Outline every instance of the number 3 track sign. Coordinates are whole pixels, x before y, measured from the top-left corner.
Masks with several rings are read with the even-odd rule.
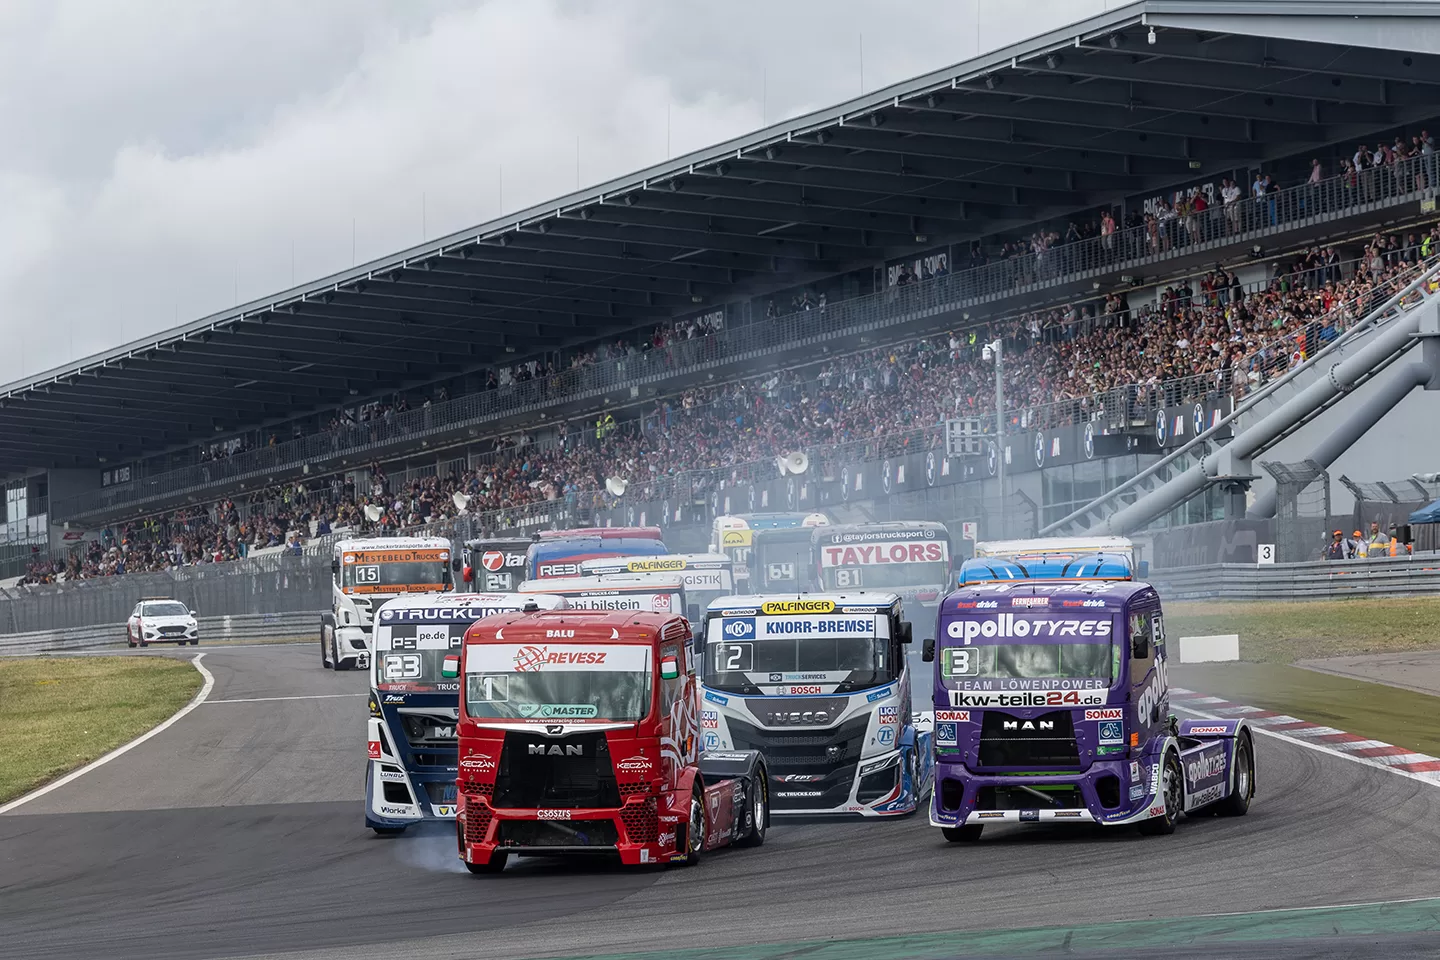
[[[1264,565],[1274,565],[1276,562],[1275,554],[1276,548],[1275,544],[1257,544],[1257,566]]]

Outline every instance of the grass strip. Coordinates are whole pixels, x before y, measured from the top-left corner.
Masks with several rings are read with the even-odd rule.
[[[159,724],[191,699],[202,685],[202,678],[190,661],[171,657],[33,657],[0,659],[0,731],[0,804],[9,801],[103,755]]]
[[[1434,648],[1440,640],[1440,604],[1430,598],[1340,600],[1199,602],[1165,603],[1167,637],[1173,638],[1222,634],[1239,634],[1241,660],[1285,664],[1305,659]]]

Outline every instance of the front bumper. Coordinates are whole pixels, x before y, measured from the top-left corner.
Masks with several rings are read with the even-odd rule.
[[[959,763],[938,763],[930,813],[931,826],[950,827],[991,822],[1045,823],[1058,822],[1084,822],[1115,826],[1131,824],[1164,814],[1163,804],[1156,805],[1154,771],[1159,768],[1147,759],[1095,761],[1087,771],[1025,776],[974,773]],[[1047,788],[1075,787],[1083,801],[1083,806],[1047,804]],[[984,797],[996,795],[1033,797],[1034,805],[1022,806],[1012,800],[1004,803],[985,802]],[[1119,783],[1113,794],[1101,782],[1112,777]],[[1119,801],[1108,807],[1102,800],[1106,795]]]
[[[632,797],[620,808],[581,808],[550,810],[492,808],[483,794],[464,795],[457,821],[457,835],[460,857],[468,863],[488,864],[495,853],[529,856],[614,855],[625,865],[659,864],[685,861],[683,827],[689,820],[670,808],[667,798],[653,795]]]
[[[776,818],[806,816],[857,816],[871,818],[902,816],[913,813],[920,807],[928,780],[928,762],[922,759],[918,765],[919,784],[912,779],[907,750],[896,751],[897,761],[874,773],[875,779],[860,772],[865,767],[887,759],[883,756],[869,758],[849,771],[850,779],[848,793],[843,802],[830,806],[808,806],[795,802],[797,795],[807,792],[822,794],[829,791],[821,789],[807,791],[806,787],[824,787],[825,779],[812,782],[786,780],[795,774],[770,775],[771,817]],[[888,787],[882,782],[888,778]]]
[[[335,627],[335,641],[338,659],[355,659],[357,668],[365,669],[370,666],[369,633],[365,628],[357,626]]]

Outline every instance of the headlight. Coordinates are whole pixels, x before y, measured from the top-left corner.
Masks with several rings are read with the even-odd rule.
[[[860,776],[864,776],[881,771],[889,767],[899,764],[902,756],[901,752],[897,750],[883,759],[866,764],[861,767],[859,772]]]

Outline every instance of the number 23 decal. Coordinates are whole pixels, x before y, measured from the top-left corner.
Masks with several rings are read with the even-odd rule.
[[[384,664],[385,679],[392,680],[417,679],[421,674],[421,659],[419,655],[411,654],[390,654],[385,657]]]

